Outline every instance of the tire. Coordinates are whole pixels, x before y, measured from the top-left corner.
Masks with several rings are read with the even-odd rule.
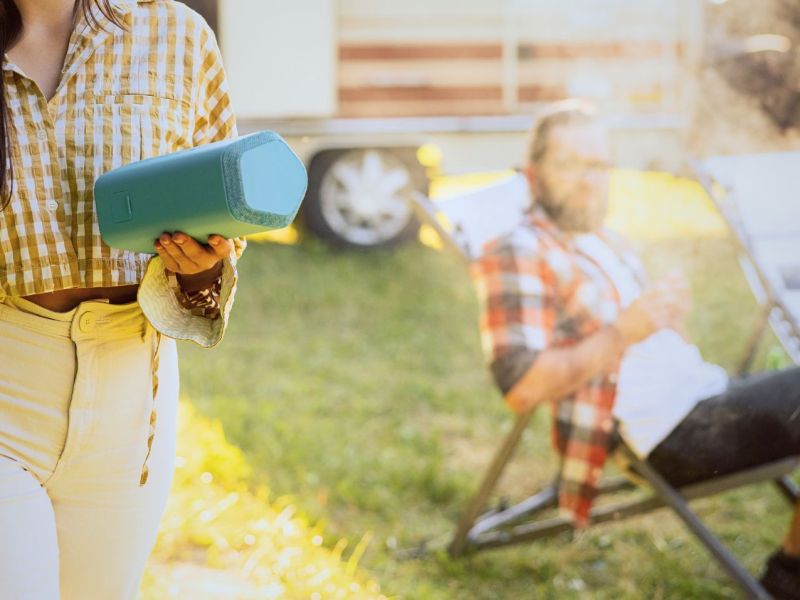
[[[314,157],[309,166],[309,184],[303,207],[303,216],[307,229],[331,245],[339,248],[370,249],[396,245],[415,236],[419,226],[408,203],[408,196],[419,191],[427,193],[427,178],[422,167],[418,164],[412,151],[365,148],[359,149],[324,151]]]

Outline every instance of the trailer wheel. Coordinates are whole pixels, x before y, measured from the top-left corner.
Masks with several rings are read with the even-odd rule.
[[[306,225],[310,231],[335,247],[367,249],[394,245],[413,237],[419,228],[408,203],[408,198],[418,191],[427,192],[427,180],[421,167],[387,149],[325,150],[313,158],[309,166],[309,180],[308,191],[302,208]]]

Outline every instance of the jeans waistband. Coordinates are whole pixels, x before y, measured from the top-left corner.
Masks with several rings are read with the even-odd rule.
[[[0,321],[14,323],[43,334],[75,340],[98,338],[116,338],[140,335],[144,337],[147,331],[148,323],[137,302],[125,304],[112,304],[102,300],[91,300],[83,302],[71,310],[63,313],[51,311],[22,298],[6,296],[0,304]]]

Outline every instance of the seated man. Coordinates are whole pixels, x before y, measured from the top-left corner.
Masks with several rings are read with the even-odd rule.
[[[681,323],[689,307],[688,286],[678,275],[649,286],[645,283],[638,259],[614,236],[602,227],[608,201],[609,155],[606,132],[588,106],[568,100],[547,113],[534,128],[526,171],[533,197],[530,212],[516,230],[488,244],[484,255],[472,268],[482,302],[481,334],[494,376],[512,410],[523,412],[542,404],[550,405],[554,414],[553,440],[563,458],[558,505],[579,527],[585,525],[605,461],[617,432],[638,455],[648,460],[670,483],[679,486],[730,473],[800,453],[800,368],[729,382],[725,371],[702,360],[696,347],[686,342]],[[800,598],[800,506],[782,546],[770,559],[762,583],[777,598]]]

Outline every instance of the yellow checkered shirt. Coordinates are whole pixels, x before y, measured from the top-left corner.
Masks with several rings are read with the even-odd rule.
[[[72,288],[87,288],[139,284],[138,301],[149,322],[163,334],[209,347],[219,342],[224,333],[236,286],[236,263],[246,243],[235,239],[235,249],[224,265],[216,319],[181,304],[159,257],[110,247],[101,240],[94,208],[93,183],[103,173],[126,163],[236,136],[236,126],[220,54],[214,35],[203,19],[184,4],[170,0],[112,0],[112,9],[125,28],[118,27],[96,9],[98,28],[81,18],[71,36],[58,89],[49,101],[34,81],[5,57],[3,68],[9,113],[8,126],[14,182],[10,202],[0,214],[0,295],[22,296]]]

